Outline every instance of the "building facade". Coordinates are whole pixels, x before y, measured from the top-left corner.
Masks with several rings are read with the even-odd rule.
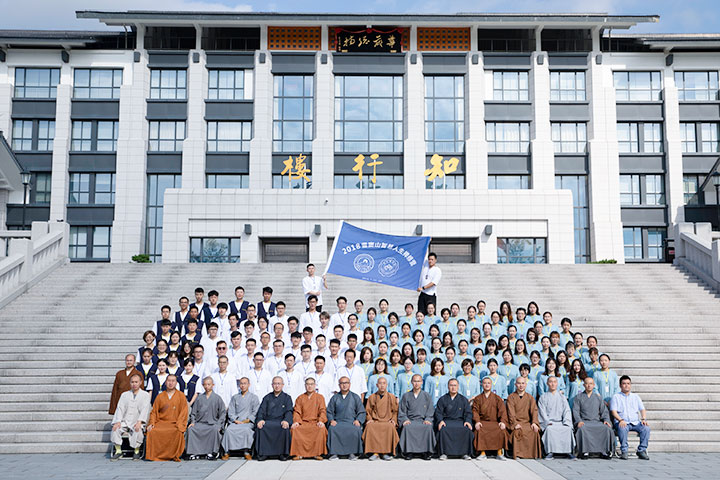
[[[164,263],[326,261],[339,220],[386,233],[432,235],[432,248],[446,261],[490,263],[582,263],[602,260],[664,262],[674,223],[714,214],[715,195],[708,176],[717,166],[720,120],[718,93],[720,35],[619,35],[639,22],[657,22],[656,16],[560,15],[381,15],[83,11],[77,17],[99,20],[123,32],[0,31],[0,127],[22,170],[32,173],[27,196],[19,187],[7,193],[6,228],[18,229],[34,220],[66,221],[71,225],[70,256],[73,260],[127,262],[139,252]]]

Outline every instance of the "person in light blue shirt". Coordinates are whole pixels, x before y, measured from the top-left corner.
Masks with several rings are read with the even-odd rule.
[[[443,358],[444,354],[441,340],[438,338],[433,338],[430,348],[430,351],[427,358],[431,361],[437,358]]]
[[[606,354],[602,354],[599,358],[601,369],[594,372],[593,377],[595,381],[597,390],[600,395],[608,405],[613,396],[620,391],[619,381],[617,373],[610,369],[610,357]]]
[[[491,321],[491,336],[497,340],[501,335],[505,334],[506,330],[506,326],[502,323],[502,319],[499,312],[493,311],[490,317]]]
[[[527,330],[525,335],[525,339],[528,355],[534,351],[540,352],[542,350],[542,346],[538,339],[537,332],[532,328]]]
[[[566,381],[567,389],[567,395],[568,401],[572,409],[574,396],[585,391],[584,385],[584,381],[588,376],[581,361],[579,359],[575,359],[572,363],[571,368]]]
[[[398,315],[394,312],[390,312],[388,315],[388,324],[386,327],[388,337],[391,333],[396,332],[399,336],[401,333],[401,327],[399,321]]]
[[[474,360],[473,374],[477,376],[480,381],[485,376],[489,374],[489,371],[485,365],[484,358],[483,359],[484,353],[481,348],[476,348],[474,351]]]
[[[477,328],[481,330],[484,320],[477,317],[477,309],[472,305],[467,308],[467,312],[466,327],[467,331],[471,331],[473,328]]]
[[[462,361],[461,368],[461,374],[456,377],[459,383],[459,392],[469,400],[472,401],[473,398],[482,392],[479,376],[473,374],[473,360],[467,359]],[[488,370],[485,375],[489,374]]]
[[[367,347],[371,349],[373,353],[373,356],[375,356],[377,352],[377,348],[375,340],[375,336],[373,328],[370,326],[364,327],[363,336],[363,341],[359,343],[357,347],[361,349]]]
[[[577,353],[581,356],[585,353],[589,350],[584,344],[584,340],[582,332],[575,332],[573,336],[573,340],[575,345],[575,349]],[[585,361],[582,362],[585,363]]]
[[[483,300],[479,300],[476,305],[477,310],[477,314],[476,316],[478,320],[482,323],[489,322],[490,320],[489,316],[486,312],[486,302]]]
[[[581,361],[581,355],[576,351],[574,342],[570,341],[565,344],[565,350],[567,354],[570,361],[572,361],[575,359],[580,359]]]
[[[543,313],[543,335],[549,336],[551,332],[555,331],[559,332],[560,331],[557,325],[553,325],[553,317],[551,312],[547,311]]]
[[[453,346],[449,346],[444,350],[445,356],[445,374],[449,377],[455,377],[463,373],[460,364],[457,363],[455,359],[456,355],[456,351]]]
[[[546,363],[544,372],[538,376],[537,380],[538,386],[538,399],[543,394],[548,391],[547,380],[550,376],[558,377],[558,390],[565,395],[566,393],[566,385],[564,380],[557,370],[557,364],[554,358],[549,357]]]
[[[508,326],[507,331],[508,348],[513,349],[514,349],[516,343],[518,339],[517,334],[517,328],[516,324],[512,324]]]
[[[427,314],[425,317],[425,322],[430,325],[438,323],[442,320],[440,316],[437,315],[436,310],[436,305],[430,302],[427,306]]]
[[[638,395],[631,392],[631,380],[629,376],[623,375],[620,379],[620,392],[614,394],[610,402],[610,413],[613,418],[615,426],[621,446],[621,454],[620,458],[624,460],[628,458],[627,454],[628,446],[627,438],[630,431],[638,432],[640,438],[640,442],[636,453],[639,459],[650,460],[647,451],[650,434],[650,428],[647,421],[647,413],[642,401]]]
[[[377,328],[381,325],[384,325],[377,318],[377,313],[375,307],[369,307],[367,311],[366,318],[365,322],[361,325],[360,325],[362,329],[371,328],[375,332],[377,332]]]
[[[429,363],[426,362],[427,356],[426,350],[424,348],[420,348],[416,351],[417,361],[413,367],[414,372],[423,376],[423,379],[430,375],[431,371],[431,367]]]
[[[513,355],[513,363],[519,367],[522,363],[530,364],[530,359],[528,355],[526,343],[523,339],[518,339],[514,346]]]
[[[466,319],[458,319],[456,323],[456,330],[453,336],[454,341],[456,345],[462,340],[470,341],[470,336],[467,331],[466,326]]]
[[[389,322],[388,318],[389,314],[388,307],[389,309],[389,302],[384,298],[379,301],[379,308],[380,310],[377,314],[377,321],[383,325],[387,326]]]
[[[360,366],[364,373],[366,383],[368,383],[370,377],[373,373],[374,369],[373,354],[372,349],[368,347],[365,347],[361,349],[359,357],[360,359]]]
[[[497,351],[497,345],[495,340],[490,339],[486,344],[484,353],[484,357],[486,365],[490,359],[494,359],[498,364],[500,357]]]
[[[364,328],[363,326],[367,319],[367,315],[363,312],[364,304],[362,300],[359,299],[354,302],[355,311],[356,309],[355,314],[358,320],[358,328]]]
[[[572,319],[565,317],[561,321],[560,326],[561,324],[561,331],[559,332],[560,340],[559,345],[563,346],[567,344],[567,342],[572,342],[574,339],[573,334],[570,330],[572,326]]]
[[[519,372],[520,376],[525,378],[527,383],[526,392],[536,399],[537,393],[537,381],[531,377],[530,372],[530,366],[527,364],[522,364],[519,368]],[[515,385],[514,382],[511,386],[513,390],[508,393],[514,393],[516,389],[515,390]]]
[[[558,352],[563,349],[561,345],[560,344],[560,337],[559,332],[555,331],[551,332],[549,336],[550,340],[550,350],[552,351],[555,356]]]
[[[386,379],[388,383],[387,391],[397,396],[396,383],[390,374],[387,373],[387,363],[384,359],[380,358],[375,361],[374,370],[368,381],[368,395],[370,395],[377,392],[377,380],[382,377]]]
[[[590,363],[590,349],[595,348],[598,350],[598,354],[600,357],[603,353],[597,346],[598,342],[596,337],[591,335],[587,337],[587,341],[586,342],[587,346],[587,350],[581,354],[581,358],[585,364]]]
[[[456,330],[456,324],[450,320],[450,310],[444,307],[441,312],[441,318],[433,323],[437,325],[441,336],[448,332],[454,334]],[[430,311],[428,317],[428,321],[430,321]]]
[[[414,362],[410,356],[404,358],[403,364],[404,370],[398,374],[396,384],[396,390],[399,397],[412,390],[412,386],[411,379],[416,373],[414,370]]]
[[[542,349],[540,351],[541,358],[541,362],[544,366],[549,357],[554,357],[554,352],[550,348],[551,343],[549,336],[544,336],[541,341],[541,345]]]
[[[506,400],[508,395],[507,386],[507,380],[503,376],[498,373],[498,363],[496,359],[492,358],[487,362],[487,367],[490,373],[483,378],[490,378],[492,382],[492,387],[491,391],[499,396],[505,400]]]
[[[444,367],[444,362],[439,358],[434,358],[431,363],[431,374],[425,378],[424,385],[424,391],[430,395],[433,401],[433,405],[435,406],[440,398],[441,397],[448,392],[447,384],[450,377],[445,374]]]
[[[492,326],[490,323],[486,322],[483,326],[483,333],[481,339],[483,349],[485,349],[487,342],[491,340],[496,341],[492,334]]]
[[[414,322],[415,318],[414,311],[414,307],[412,303],[406,303],[404,309],[405,311],[405,315],[401,316],[399,319],[399,323],[401,324],[406,322],[411,324]]]
[[[450,319],[455,325],[460,318],[460,308],[459,304],[455,303],[452,303],[450,309]]]
[[[390,360],[387,366],[387,372],[392,376],[394,381],[397,382],[397,377],[399,373],[403,370],[402,360],[402,356],[399,349],[394,349],[390,351],[389,356]]]
[[[540,315],[540,310],[536,302],[532,301],[528,303],[527,310],[527,315],[526,319],[529,323],[534,325],[534,323],[538,321],[542,321],[542,315]]]
[[[519,375],[519,367],[513,364],[513,356],[510,350],[504,350],[502,353],[503,363],[498,369],[499,374],[506,378],[507,382],[507,387],[509,393],[512,385],[514,385],[515,380]]]
[[[510,323],[514,322],[512,309],[510,304],[507,300],[500,303],[499,312],[502,325],[506,328]],[[491,320],[492,322],[492,317]]]
[[[429,329],[431,325],[428,322],[426,316],[422,312],[418,311],[415,315],[415,319],[411,326],[412,331],[414,332],[418,330],[422,331],[424,336],[427,337],[429,334]]]
[[[517,330],[517,338],[524,338],[527,330],[532,324],[527,321],[526,309],[522,307],[516,308],[515,320],[512,324],[516,326]]]
[[[462,363],[463,360],[468,359],[473,360],[473,358],[469,351],[469,345],[468,341],[463,339],[458,342],[458,351],[456,357],[456,362]]]

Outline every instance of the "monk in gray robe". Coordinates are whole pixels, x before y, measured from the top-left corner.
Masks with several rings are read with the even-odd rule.
[[[255,419],[260,403],[258,397],[253,393],[249,391],[250,383],[248,377],[242,377],[239,382],[240,387],[240,391],[231,398],[228,410],[228,425],[223,436],[222,445],[224,452],[223,460],[229,459],[230,452],[240,450],[246,460],[251,460],[251,452],[254,436]]]
[[[610,420],[609,412],[605,403],[599,394],[594,392],[595,384],[593,377],[586,377],[584,381],[585,391],[577,394],[574,399],[572,411],[576,429],[575,436],[578,454],[584,457],[591,453],[599,453],[605,458],[610,458],[614,444],[614,435]]]
[[[428,393],[423,390],[423,380],[421,375],[417,374],[411,378],[412,390],[403,394],[400,400],[398,415],[398,422],[401,427],[400,446],[405,459],[410,459],[413,454],[422,454],[425,459],[429,460],[435,448],[435,438],[433,427],[434,408],[432,399]]]
[[[541,396],[538,402],[538,415],[541,429],[543,430],[542,441],[546,455],[546,459],[553,458],[553,454],[565,454],[575,459],[573,454],[575,443],[573,432],[572,414],[568,403],[565,397],[558,389],[558,377],[550,376],[547,381],[548,391]]]
[[[362,435],[363,431],[362,427],[366,419],[366,411],[359,396],[350,390],[351,384],[351,379],[343,375],[338,382],[340,391],[332,396],[328,404],[326,413],[328,422],[328,447],[329,459],[334,460],[341,456],[347,455],[349,460],[356,460],[363,452]]]
[[[213,391],[214,382],[211,377],[206,377],[203,381],[204,394],[198,396],[192,407],[187,430],[187,437],[186,452],[190,460],[194,460],[204,456],[209,460],[214,460],[218,458],[221,444],[220,432],[225,423],[226,415],[225,405],[221,397]]]

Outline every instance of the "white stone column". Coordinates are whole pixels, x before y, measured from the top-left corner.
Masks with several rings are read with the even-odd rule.
[[[485,83],[484,60],[482,54],[471,52],[468,56],[468,71],[465,84],[465,132],[466,136],[465,147],[466,189],[484,191],[488,190],[488,150],[485,132],[484,107],[485,93]],[[472,59],[476,54],[478,58],[478,64],[473,64]]]
[[[253,137],[250,143],[249,166],[250,188],[257,190],[262,189],[270,189],[272,185],[271,180],[272,140],[273,106],[273,79],[271,71],[271,58],[268,51],[256,51],[255,58],[254,87],[254,108]],[[260,58],[264,54],[266,63],[260,63]]]
[[[672,66],[663,68],[663,85],[665,86],[663,94],[665,111],[664,138],[666,168],[665,183],[665,194],[668,211],[668,238],[674,238],[675,229],[673,225],[684,221],[684,193],[682,148],[680,134],[680,122],[678,94],[674,79],[674,70]]]
[[[70,117],[72,88],[72,70],[68,64],[62,64],[60,82],[57,88],[55,123],[55,136],[53,144],[52,165],[51,196],[49,220],[52,222],[66,219],[66,208],[69,186],[69,176],[68,172],[70,139],[71,135],[71,121]]]
[[[550,113],[550,84],[547,52],[537,51],[532,53],[531,60],[532,66],[529,80],[530,96],[533,100],[532,104],[533,120],[530,126],[530,137],[531,167],[532,175],[531,180],[533,189],[546,190],[554,189],[555,182],[554,147],[551,136]],[[541,57],[543,64],[538,64]]]
[[[334,183],[334,79],[332,71],[333,59],[328,50],[323,50],[316,55],[316,73],[314,79],[315,88],[314,97],[315,102],[314,119],[314,129],[315,133],[312,145],[312,177],[313,189],[333,189]],[[321,60],[324,55],[327,60],[324,65]]]
[[[405,138],[403,145],[404,181],[404,190],[426,190],[424,173],[426,164],[426,154],[424,129],[425,114],[424,110],[425,98],[425,89],[423,71],[423,56],[416,51],[411,50],[405,57],[406,67],[406,72],[404,80],[404,124]],[[416,55],[416,64],[411,63],[411,55]],[[415,32],[415,27],[411,30]]]
[[[587,97],[590,101],[590,120],[588,126],[589,178],[590,250],[591,260],[614,259],[624,264],[623,237],[619,190],[619,161],[617,137],[617,121],[615,93],[611,68],[603,64],[598,65],[596,59],[599,52],[591,52],[586,83]],[[604,57],[610,55],[605,52]]]
[[[205,121],[205,99],[208,82],[208,75],[206,67],[206,56],[203,50],[190,51],[190,62],[188,68],[188,77],[187,92],[188,96],[186,130],[186,138],[183,143],[182,164],[182,188],[205,188],[205,169],[207,128]],[[194,64],[193,57],[197,53],[199,57],[199,62]]]
[[[133,255],[144,253],[146,219],[147,181],[146,171],[148,139],[148,123],[146,119],[146,100],[149,96],[150,73],[147,67],[148,58],[146,51],[138,50],[142,52],[140,61],[125,68],[123,75],[123,84],[120,90],[119,117],[119,127],[116,160],[116,179],[115,212],[112,233],[111,263],[127,263]]]

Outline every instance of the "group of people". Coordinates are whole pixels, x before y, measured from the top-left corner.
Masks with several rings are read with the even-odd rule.
[[[640,434],[637,458],[647,459],[649,432],[643,402],[631,390],[630,377],[619,377],[610,367],[610,357],[598,350],[597,338],[571,332],[572,320],[565,318],[554,326],[552,312],[541,313],[535,301],[514,310],[506,301],[488,315],[484,300],[468,307],[463,316],[457,303],[436,313],[436,289],[442,275],[431,252],[420,280],[418,306],[405,304],[403,317],[391,311],[387,300],[366,309],[363,300],[356,300],[350,313],[346,297],[336,298],[337,311],[331,314],[323,309],[322,292],[328,287],[324,277],[317,277],[311,263],[303,280],[306,308],[299,317],[288,315],[284,301],[273,302],[271,287],[262,288],[263,301],[253,304],[244,299],[245,289],[237,286],[232,302],[218,302],[218,293],[197,288],[194,303],[181,296],[177,312],[163,305],[160,318],[143,336],[144,345],[126,359],[126,368],[117,373],[109,410],[113,415],[113,459],[122,456],[121,443],[125,436],[138,459],[146,432],[145,459],[216,458],[239,454],[249,458],[336,458],[340,456],[390,459],[394,456],[433,458],[486,456],[528,458],[598,454],[610,459],[618,436],[622,458],[627,458],[629,430]]]

